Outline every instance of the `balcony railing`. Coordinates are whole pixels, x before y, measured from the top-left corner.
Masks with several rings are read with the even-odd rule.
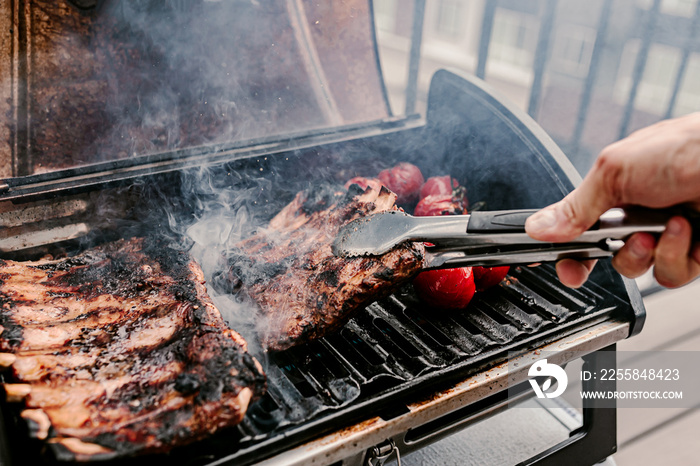
[[[578,92],[579,98],[573,130],[563,138],[561,134],[555,137],[570,155],[576,155],[582,148],[585,128],[591,117],[591,105],[598,81],[601,77],[601,61],[612,32],[619,36],[620,30],[611,30],[616,21],[612,16],[621,2],[641,19],[640,25],[627,31],[631,36],[622,39],[639,39],[639,48],[631,70],[630,84],[621,104],[621,112],[616,133],[618,138],[623,138],[632,131],[638,96],[652,46],[662,34],[668,39],[669,30],[660,30],[660,18],[669,17],[663,11],[662,2],[667,0],[649,0],[645,2],[633,0],[603,0],[599,3],[596,24],[590,26],[596,29],[592,55]],[[539,31],[532,62],[532,77],[528,91],[527,111],[533,118],[538,119],[543,100],[545,79],[551,54],[560,0],[531,0],[532,5],[536,3],[539,11]],[[671,32],[675,45],[680,51],[680,62],[676,70],[666,110],[658,114],[658,119],[674,116],[678,103],[681,89],[687,74],[692,53],[700,51],[700,1],[697,0],[692,18],[678,18],[674,20],[690,22],[690,26]],[[419,94],[419,73],[426,8],[426,0],[414,0],[407,81],[405,92],[405,115],[416,113]],[[505,2],[497,0],[484,0],[477,60],[474,75],[487,80],[487,63],[490,57],[495,16],[498,8]],[[668,28],[669,21],[664,21],[664,26]]]

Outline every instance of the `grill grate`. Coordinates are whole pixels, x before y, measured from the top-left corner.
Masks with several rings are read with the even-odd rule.
[[[371,416],[405,412],[405,403],[422,392],[439,389],[505,360],[509,351],[540,346],[609,318],[615,313],[626,315],[633,312],[631,305],[617,296],[615,287],[608,289],[596,285],[612,267],[604,261],[598,265],[588,283],[578,291],[565,288],[558,282],[553,266],[545,265],[535,268],[515,267],[500,285],[486,292],[478,293],[465,311],[441,312],[426,308],[415,296],[409,284],[390,297],[370,305],[337,333],[315,342],[270,355],[264,363],[268,381],[268,393],[250,408],[244,420],[239,425],[192,445],[179,448],[171,453],[181,464],[250,464]],[[129,464],[149,464],[149,457],[128,459]],[[29,446],[32,442],[18,431],[18,442]],[[2,409],[9,415],[8,405]]]
[[[356,421],[386,406],[386,401],[405,392],[405,388],[434,388],[435,383],[443,384],[501,361],[509,351],[531,345],[540,345],[609,317],[612,312],[631,312],[630,306],[610,291],[597,286],[594,279],[578,291],[565,288],[558,281],[552,265],[544,265],[536,268],[514,267],[507,278],[498,287],[476,295],[467,310],[458,312],[439,312],[426,308],[418,301],[409,285],[390,297],[371,305],[347,324],[341,331],[314,343],[272,355],[268,362],[269,392],[264,399],[250,409],[246,421],[238,427],[243,448],[236,460],[245,462],[245,449],[263,441],[273,446],[279,438],[289,449],[293,438],[303,442],[305,433],[316,436],[324,430],[318,426],[328,419],[329,429],[337,429],[339,419]],[[367,403],[378,403],[375,410],[366,410]],[[597,269],[610,268],[609,264],[603,263]]]

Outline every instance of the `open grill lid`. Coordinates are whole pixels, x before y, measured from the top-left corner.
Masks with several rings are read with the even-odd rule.
[[[377,56],[370,4],[367,0],[350,0],[342,2],[315,2],[308,0],[281,0],[273,2],[201,0],[191,1],[115,1],[39,0],[2,3],[0,17],[6,37],[0,50],[0,69],[4,78],[0,84],[0,177],[6,180],[0,192],[47,181],[103,172],[108,178],[115,169],[171,161],[182,161],[193,155],[212,154],[223,149],[293,139],[300,134],[327,133],[332,130],[386,120],[390,115]]]

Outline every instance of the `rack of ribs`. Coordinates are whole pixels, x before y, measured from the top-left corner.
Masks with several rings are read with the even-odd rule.
[[[0,365],[10,369],[4,387],[8,401],[24,403],[20,416],[27,420],[32,436],[44,440],[58,458],[80,461],[163,451],[203,438],[220,429],[240,423],[250,403],[264,393],[266,381],[260,365],[247,351],[246,342],[235,332],[229,329],[207,294],[201,269],[186,253],[173,248],[163,239],[149,237],[115,241],[64,259],[24,262],[0,261]]]
[[[341,328],[357,311],[391,293],[397,287],[420,271],[424,252],[423,244],[409,243],[399,246],[383,256],[374,257],[343,258],[334,256],[331,246],[341,227],[354,219],[378,212],[396,209],[396,195],[384,187],[380,189],[368,187],[364,190],[352,184],[347,192],[320,186],[301,192],[270,221],[268,225],[249,238],[237,244],[226,254],[227,272],[220,275],[217,280],[218,288],[231,292],[246,292],[257,304],[261,318],[261,338],[263,346],[269,350],[277,351],[320,338]]]

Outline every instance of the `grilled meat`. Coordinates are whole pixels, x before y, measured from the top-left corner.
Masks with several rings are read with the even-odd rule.
[[[34,436],[44,438],[64,457],[83,460],[139,453],[161,452],[202,438],[221,428],[240,423],[250,402],[260,396],[265,388],[265,378],[257,361],[247,353],[246,342],[235,332],[228,328],[207,294],[201,269],[187,254],[169,247],[165,241],[154,237],[119,241],[95,248],[71,258],[25,262],[1,261],[0,266],[0,349],[3,353],[0,364],[10,365],[16,383],[4,385],[9,400],[26,403],[22,415],[34,428]]]
[[[356,311],[385,296],[420,270],[424,251],[422,245],[414,244],[403,245],[380,257],[342,258],[332,255],[331,246],[341,226],[356,218],[377,212],[395,209],[396,195],[385,188],[367,187],[364,191],[355,185],[342,192],[320,187],[300,193],[271,220],[267,228],[239,243],[228,255],[229,270],[224,279],[230,290],[245,290],[259,306],[262,319],[262,345],[271,350],[281,350],[319,338],[342,327]]]

